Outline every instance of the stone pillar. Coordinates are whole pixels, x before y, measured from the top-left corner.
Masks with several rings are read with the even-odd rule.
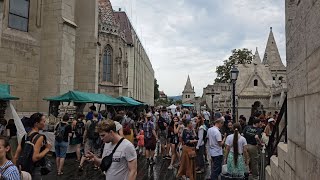
[[[48,107],[48,103],[42,100],[45,97],[58,95],[74,89],[74,73],[75,51],[75,35],[77,26],[74,22],[74,18],[75,0],[64,1],[60,0],[58,1],[43,1],[43,10],[44,10],[42,31],[41,36],[41,47],[39,83],[39,94],[38,98],[39,104],[39,111],[47,111]]]
[[[79,28],[77,29],[76,46],[75,72],[75,77],[74,81],[76,90],[98,93],[98,84],[99,62],[99,46],[97,45],[98,39],[98,4],[97,0],[76,0],[76,14],[75,21]]]

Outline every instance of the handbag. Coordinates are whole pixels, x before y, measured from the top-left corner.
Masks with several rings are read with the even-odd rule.
[[[188,157],[191,158],[195,158],[196,156],[196,152],[194,147],[185,146],[185,147],[187,151]]]
[[[113,155],[116,150],[120,144],[124,139],[125,138],[121,138],[117,144],[114,148],[112,152],[107,156],[104,157],[101,162],[100,166],[101,170],[106,172],[110,167],[112,163],[113,157]]]
[[[41,175],[45,175],[49,174],[52,170],[53,169],[53,165],[51,161],[46,157],[44,159],[44,163],[42,164],[40,169]]]

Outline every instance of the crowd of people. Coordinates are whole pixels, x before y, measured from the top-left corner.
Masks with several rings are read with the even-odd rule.
[[[137,158],[146,158],[147,165],[152,167],[156,162],[155,158],[157,157],[169,162],[168,170],[177,169],[176,178],[195,180],[197,174],[205,173],[208,165],[211,164],[211,179],[216,180],[225,169],[223,174],[234,177],[243,177],[250,173],[253,179],[259,179],[259,170],[260,150],[263,144],[268,143],[268,138],[272,133],[278,115],[277,111],[272,117],[271,112],[266,115],[258,112],[247,120],[243,115],[239,116],[239,121],[233,121],[230,111],[222,112],[218,111],[210,113],[206,110],[199,112],[192,110],[178,108],[173,112],[165,108],[157,109],[146,109],[139,113],[122,110],[106,117],[96,111],[96,106],[91,106],[88,114],[77,114],[76,119],[66,113],[54,129],[55,140],[54,144],[56,163],[57,176],[63,176],[64,163],[69,145],[75,146],[78,166],[78,171],[83,171],[86,164],[90,163],[94,164],[94,170],[104,172],[106,179],[124,180],[133,180],[137,177]],[[52,170],[43,168],[51,164],[46,156],[51,150],[53,142],[48,142],[46,136],[40,133],[46,126],[46,117],[40,113],[34,113],[24,125],[27,132],[18,145],[17,136],[17,130],[12,119],[6,124],[0,123],[0,164],[0,175],[10,180],[21,176],[21,169],[24,175],[30,174],[34,180],[41,179]]]

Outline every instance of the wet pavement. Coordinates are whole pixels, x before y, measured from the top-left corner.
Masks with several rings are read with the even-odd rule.
[[[77,159],[73,156],[69,156],[71,157],[67,157],[64,168],[64,175],[58,176],[56,170],[55,170],[48,175],[42,178],[44,180],[100,180],[104,180],[105,178],[101,171],[93,169],[93,165],[88,162],[85,163],[83,172],[78,172],[78,163],[74,160]],[[172,180],[176,179],[175,176],[177,172],[177,169],[169,170],[167,169],[170,163],[170,160],[162,160],[162,158],[156,158],[156,163],[152,166],[147,165],[145,157],[138,157],[138,167],[137,180]],[[207,179],[210,175],[210,170],[208,165],[206,172],[197,176],[197,180],[202,180]],[[50,159],[54,163],[54,159],[53,155]]]

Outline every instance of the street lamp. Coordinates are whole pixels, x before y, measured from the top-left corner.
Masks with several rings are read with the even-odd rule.
[[[234,123],[237,121],[235,120],[236,116],[236,108],[235,93],[235,86],[239,72],[239,71],[235,66],[234,64],[230,72],[230,78],[233,86],[232,95],[233,95],[232,97],[233,103],[232,101],[233,107],[232,106],[233,110],[232,115],[233,119],[233,123]]]

